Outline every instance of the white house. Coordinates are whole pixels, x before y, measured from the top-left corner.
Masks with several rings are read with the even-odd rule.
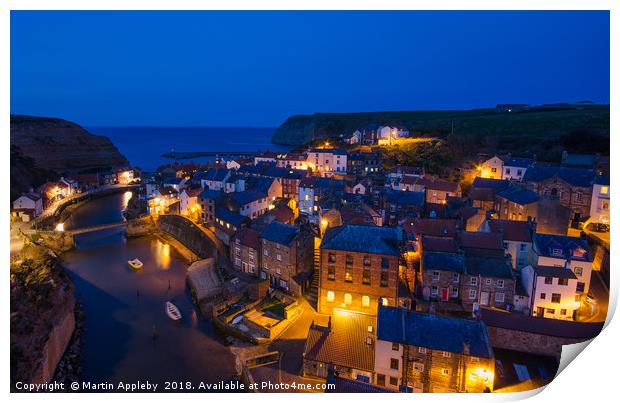
[[[194,188],[184,188],[181,192],[179,196],[180,202],[180,211],[182,215],[188,215],[192,212],[196,213],[199,207],[199,203],[198,198],[203,189],[199,187]]]
[[[308,166],[318,173],[322,176],[330,176],[335,173],[346,174],[347,168],[347,153],[344,149],[326,148],[314,148],[309,151],[307,156]]]
[[[353,134],[345,139],[345,143],[353,145],[354,144],[359,144],[361,140],[362,134],[360,130],[356,130]]]
[[[503,163],[502,179],[507,180],[512,180],[521,181],[528,167],[533,166],[531,165],[535,162],[531,159],[527,158],[510,158]]]
[[[263,162],[276,162],[277,154],[273,152],[267,151],[255,155],[254,160],[254,164],[256,165]]]
[[[318,201],[318,195],[315,199],[315,193],[314,184],[311,178],[305,178],[300,182],[299,189],[299,197],[298,204],[300,213],[305,213],[309,215],[313,215],[318,210],[315,206],[315,201]]]
[[[501,158],[496,155],[489,159],[483,162],[478,168],[478,176],[485,178],[498,179],[502,179],[504,162]]]
[[[562,267],[545,266],[535,265],[536,266],[529,265],[521,270],[521,280],[526,292],[530,295],[531,305],[530,311],[532,316],[564,320],[574,320],[577,311],[581,304],[580,294],[576,292],[578,279],[576,275],[570,269]]]
[[[241,166],[238,161],[233,160],[230,160],[226,161],[226,168],[229,169],[233,169],[235,170],[240,168]]]
[[[269,208],[270,200],[267,194],[259,191],[251,191],[235,192],[230,194],[230,198],[238,204],[239,208],[239,214],[254,219],[267,212]]]
[[[590,221],[594,223],[610,224],[610,176],[597,176],[594,181],[590,212]]]
[[[234,183],[233,186],[233,190],[227,189],[226,184],[231,176],[233,172],[229,169],[223,168],[211,168],[204,172],[200,172],[195,175],[195,180],[199,180],[202,188],[208,189],[226,191],[224,192],[234,191]]]
[[[38,216],[42,213],[43,209],[43,198],[38,193],[31,192],[21,196],[13,201],[13,205],[14,215],[20,217],[24,221],[29,221],[34,218]]]
[[[538,257],[536,265],[540,266],[559,267],[571,270],[575,275],[577,279],[576,286],[576,291],[580,299],[584,299],[588,293],[590,284],[592,268],[592,257],[587,242],[581,238],[558,235],[536,234],[534,238],[534,251]]]

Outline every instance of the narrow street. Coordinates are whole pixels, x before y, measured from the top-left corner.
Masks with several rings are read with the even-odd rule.
[[[586,313],[579,317],[579,322],[604,322],[606,319],[608,311],[609,297],[609,292],[603,280],[599,271],[592,271],[592,274],[590,288],[590,292],[594,298],[593,300],[585,302],[583,311]]]

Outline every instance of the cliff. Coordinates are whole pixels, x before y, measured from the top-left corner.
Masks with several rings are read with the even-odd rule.
[[[335,138],[342,134],[348,134],[369,124],[387,125],[405,127],[415,135],[432,136],[447,136],[454,128],[454,133],[470,142],[483,145],[489,143],[514,147],[536,145],[542,140],[552,145],[562,135],[580,129],[592,129],[602,136],[609,139],[609,105],[590,105],[568,106],[564,109],[548,109],[540,108],[520,113],[496,113],[495,109],[455,110],[372,112],[352,113],[318,113],[311,115],[298,115],[288,118],[275,132],[271,142],[278,144],[301,145],[325,138]]]
[[[118,166],[128,166],[128,162],[107,137],[93,135],[75,123],[60,119],[15,115],[11,115],[10,143],[11,147],[11,192],[12,199],[17,195],[41,184],[47,180],[51,180],[60,175],[95,169],[105,169]]]

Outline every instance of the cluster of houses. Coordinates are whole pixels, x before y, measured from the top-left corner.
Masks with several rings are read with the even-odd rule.
[[[405,128],[394,126],[384,126],[376,124],[368,124],[362,128],[354,131],[351,135],[347,136],[343,139],[345,143],[352,145],[356,144],[373,145],[393,145],[396,139],[409,137],[409,131]]]
[[[35,189],[23,194],[12,202],[12,215],[21,221],[28,222],[42,214],[47,207],[59,201],[77,194],[107,185],[122,184],[130,184],[139,180],[140,174],[133,169],[125,167],[101,172],[83,173],[62,177],[56,181],[49,181]]]
[[[144,179],[151,214],[182,214],[212,230],[228,248],[232,267],[267,284],[269,289],[305,298],[316,306],[317,313],[329,316],[328,326],[312,324],[304,347],[303,374],[328,379],[333,376],[382,390],[405,391],[481,392],[494,390],[495,362],[493,347],[484,321],[478,320],[489,310],[528,320],[573,322],[579,319],[589,292],[593,255],[585,239],[567,235],[571,223],[585,219],[609,223],[609,177],[602,174],[598,166],[573,166],[567,157],[560,166],[538,164],[529,159],[494,157],[482,163],[468,195],[463,195],[460,183],[427,175],[422,167],[384,168],[378,153],[350,153],[341,148],[310,148],[304,153],[259,153],[253,158],[223,161],[207,166],[178,165],[162,169],[157,180]],[[382,132],[377,126],[368,138],[366,130],[356,133],[361,143],[376,144]]]

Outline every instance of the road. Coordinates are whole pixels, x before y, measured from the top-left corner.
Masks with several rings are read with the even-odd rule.
[[[590,288],[590,293],[595,299],[591,302],[585,302],[584,307],[580,310],[585,314],[580,314],[579,319],[580,322],[604,322],[607,316],[609,300],[609,292],[601,276],[600,272],[596,271],[592,271],[592,274]]]

